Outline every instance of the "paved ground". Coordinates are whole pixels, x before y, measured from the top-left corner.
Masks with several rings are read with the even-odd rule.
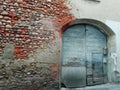
[[[104,85],[90,86],[82,88],[75,88],[71,89],[67,88],[68,89],[64,88],[60,89],[63,90],[120,90],[120,84],[104,84]]]

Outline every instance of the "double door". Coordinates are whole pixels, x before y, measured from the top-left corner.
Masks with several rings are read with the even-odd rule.
[[[66,87],[72,87],[77,88],[85,86],[90,85],[102,84],[106,82],[107,78],[106,66],[106,62],[102,61],[105,59],[106,55],[105,51],[104,51],[106,48],[106,44],[107,38],[106,40],[106,35],[97,28],[90,25],[77,25],[70,27],[65,31],[63,32],[62,49],[62,62],[61,79],[61,83]]]

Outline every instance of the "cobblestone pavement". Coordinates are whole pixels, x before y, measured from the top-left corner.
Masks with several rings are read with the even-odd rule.
[[[82,88],[75,88],[71,89],[67,88],[68,89],[64,88],[60,89],[63,90],[120,90],[120,84],[106,84],[102,85],[90,86]]]

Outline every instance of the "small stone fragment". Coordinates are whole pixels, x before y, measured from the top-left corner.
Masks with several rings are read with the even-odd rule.
[[[0,14],[4,15],[8,15],[8,12],[4,11]]]
[[[2,14],[1,16],[0,14],[0,19],[3,18]]]
[[[12,28],[12,26],[10,25],[6,25],[6,28]]]
[[[0,22],[0,25],[2,25],[2,22]]]

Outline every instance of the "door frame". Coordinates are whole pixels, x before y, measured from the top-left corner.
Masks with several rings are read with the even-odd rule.
[[[91,19],[77,19],[75,20],[70,22],[63,26],[60,32],[61,37],[62,35],[62,33],[66,30],[68,30],[66,29],[74,25],[82,24],[86,24],[90,25],[94,27],[96,27],[102,32],[105,34],[106,34],[107,38],[107,50],[108,54],[106,56],[107,72],[108,83],[109,82],[115,82],[115,72],[112,71],[114,70],[110,70],[115,67],[113,66],[112,68],[111,63],[113,63],[113,60],[111,58],[111,53],[116,53],[116,43],[115,38],[116,38],[115,34],[112,30],[112,29],[102,22],[97,20]],[[60,78],[59,82],[59,86],[61,89],[61,76],[62,62],[62,36],[61,38],[61,59],[60,63],[61,61],[60,66],[60,75],[59,80]]]

